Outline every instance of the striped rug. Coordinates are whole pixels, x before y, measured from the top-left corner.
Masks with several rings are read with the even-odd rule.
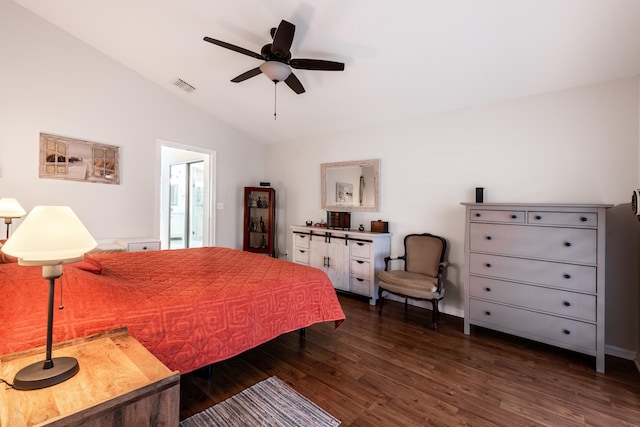
[[[340,421],[291,388],[277,377],[273,376],[235,395],[224,401],[211,407],[180,422],[180,427],[226,426],[239,427],[269,427],[273,426],[284,427],[335,427],[340,425]]]

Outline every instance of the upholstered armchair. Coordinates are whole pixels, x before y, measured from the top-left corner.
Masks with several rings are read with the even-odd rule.
[[[385,257],[385,270],[378,273],[379,283],[378,295],[379,299],[379,312],[381,316],[384,303],[384,292],[397,295],[405,299],[405,309],[407,308],[407,299],[431,301],[432,305],[432,328],[436,329],[439,316],[438,303],[445,295],[444,282],[444,276],[448,263],[444,260],[447,242],[444,238],[427,233],[407,235],[404,240],[405,254],[396,258]],[[404,261],[404,269],[391,270],[390,266],[392,261]]]

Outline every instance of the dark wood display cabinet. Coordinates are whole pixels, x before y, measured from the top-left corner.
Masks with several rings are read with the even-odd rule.
[[[245,187],[244,192],[244,229],[243,250],[257,253],[266,254],[276,258],[275,235],[275,189],[266,187]]]

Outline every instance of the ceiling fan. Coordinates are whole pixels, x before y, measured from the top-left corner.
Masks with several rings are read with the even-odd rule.
[[[260,74],[264,73],[268,78],[276,83],[283,81],[297,94],[305,93],[305,89],[297,77],[292,73],[291,68],[305,70],[338,71],[344,71],[344,63],[317,59],[292,59],[290,49],[293,41],[295,30],[295,25],[283,19],[278,27],[271,29],[272,42],[263,46],[259,54],[235,45],[208,37],[204,37],[204,40],[214,44],[257,59],[265,61],[262,65],[241,74],[230,81],[238,83]]]

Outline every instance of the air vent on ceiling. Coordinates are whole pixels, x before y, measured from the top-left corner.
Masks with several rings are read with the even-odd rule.
[[[176,86],[182,89],[187,92],[191,92],[195,90],[195,87],[189,84],[183,80],[178,78],[174,83]]]

